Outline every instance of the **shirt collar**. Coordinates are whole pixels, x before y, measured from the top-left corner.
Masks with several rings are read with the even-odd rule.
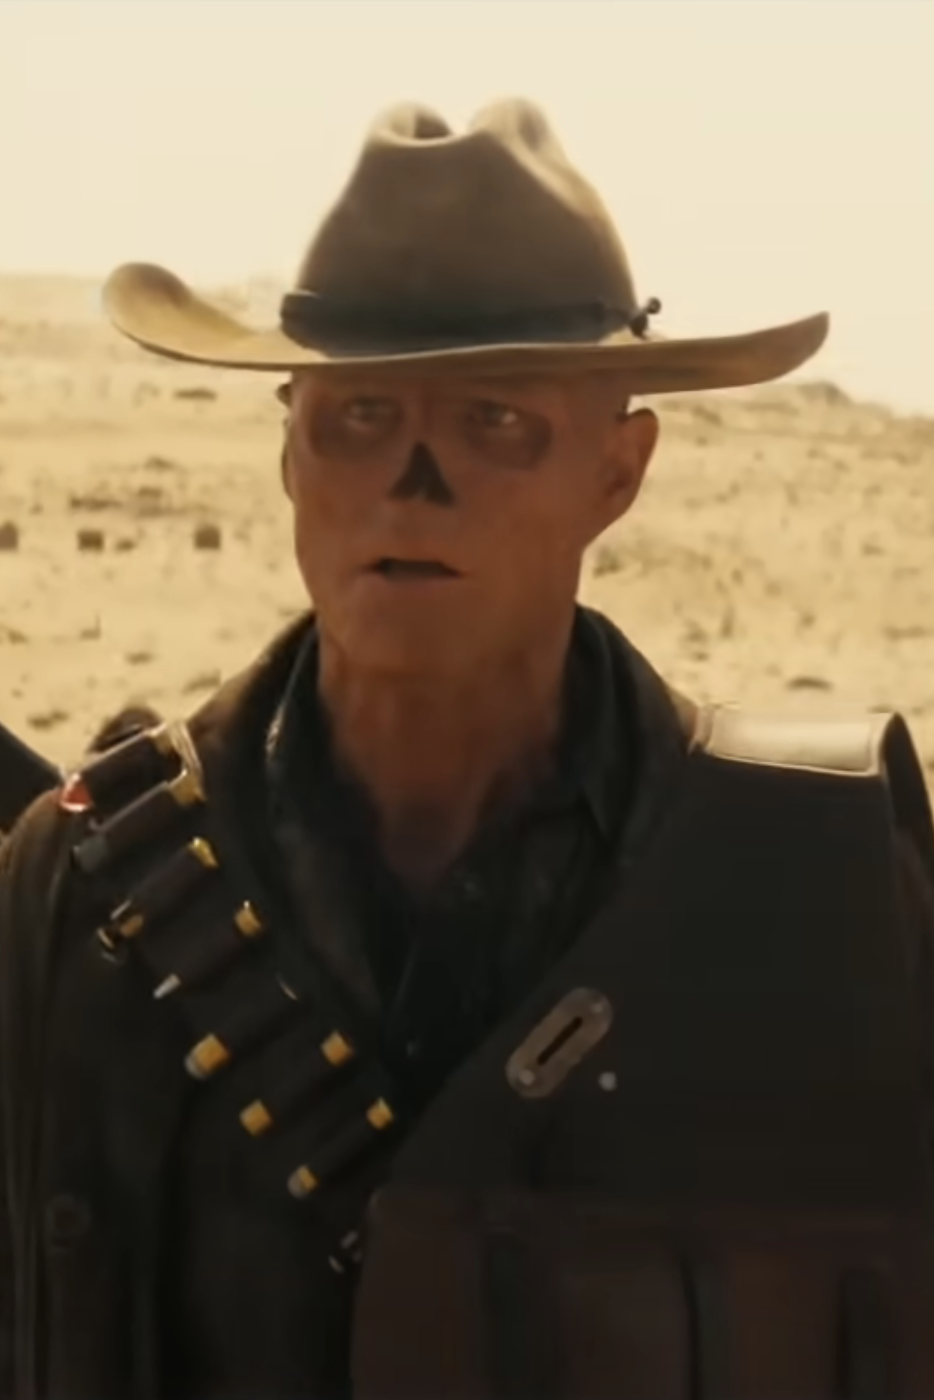
[[[570,803],[579,797],[584,799],[600,831],[609,842],[617,833],[623,809],[629,762],[630,707],[619,635],[614,627],[601,615],[581,607],[577,608],[567,664],[564,723],[558,749],[553,789],[556,801]]]

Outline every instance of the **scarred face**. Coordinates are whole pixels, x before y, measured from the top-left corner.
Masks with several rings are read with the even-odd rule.
[[[504,379],[365,377],[330,371],[298,375],[291,387],[283,479],[293,504],[297,559],[324,634],[359,665],[398,672],[467,670],[521,651],[567,620],[573,609],[584,549],[633,502],[655,443],[656,421],[650,413],[622,415],[620,382],[599,377]]]

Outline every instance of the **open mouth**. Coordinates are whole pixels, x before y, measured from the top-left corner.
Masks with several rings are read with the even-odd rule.
[[[371,571],[391,580],[406,580],[454,578],[460,577],[458,572],[441,561],[427,560],[408,560],[391,557],[378,559],[371,567]]]

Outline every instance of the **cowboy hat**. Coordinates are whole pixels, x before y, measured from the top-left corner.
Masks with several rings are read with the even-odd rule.
[[[747,334],[710,338],[666,338],[649,328],[659,302],[639,303],[623,245],[597,192],[570,163],[540,110],[522,99],[495,103],[476,117],[465,134],[455,135],[438,115],[417,105],[392,108],[372,128],[350,180],[311,240],[292,291],[282,301],[277,327],[253,330],[202,298],[166,269],[145,263],[119,267],[104,288],[104,309],[117,329],[145,348],[169,357],[225,367],[285,372],[306,368],[349,367],[489,373],[532,373],[610,368],[626,373],[632,394],[720,388],[770,381],[796,368],[820,349],[829,325],[826,314]]]

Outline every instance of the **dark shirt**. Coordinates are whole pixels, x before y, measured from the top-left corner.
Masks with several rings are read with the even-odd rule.
[[[552,769],[517,811],[486,823],[425,899],[412,895],[380,856],[374,813],[362,792],[332,764],[327,724],[316,696],[318,649],[315,631],[307,637],[269,736],[266,767],[270,826],[288,876],[294,913],[292,958],[322,958],[376,1030],[383,1056],[419,1100],[427,1098],[570,942],[598,901],[610,872],[634,779],[635,746],[630,733],[626,677],[616,632],[603,619],[582,609],[577,614],[566,674],[563,727]]]

